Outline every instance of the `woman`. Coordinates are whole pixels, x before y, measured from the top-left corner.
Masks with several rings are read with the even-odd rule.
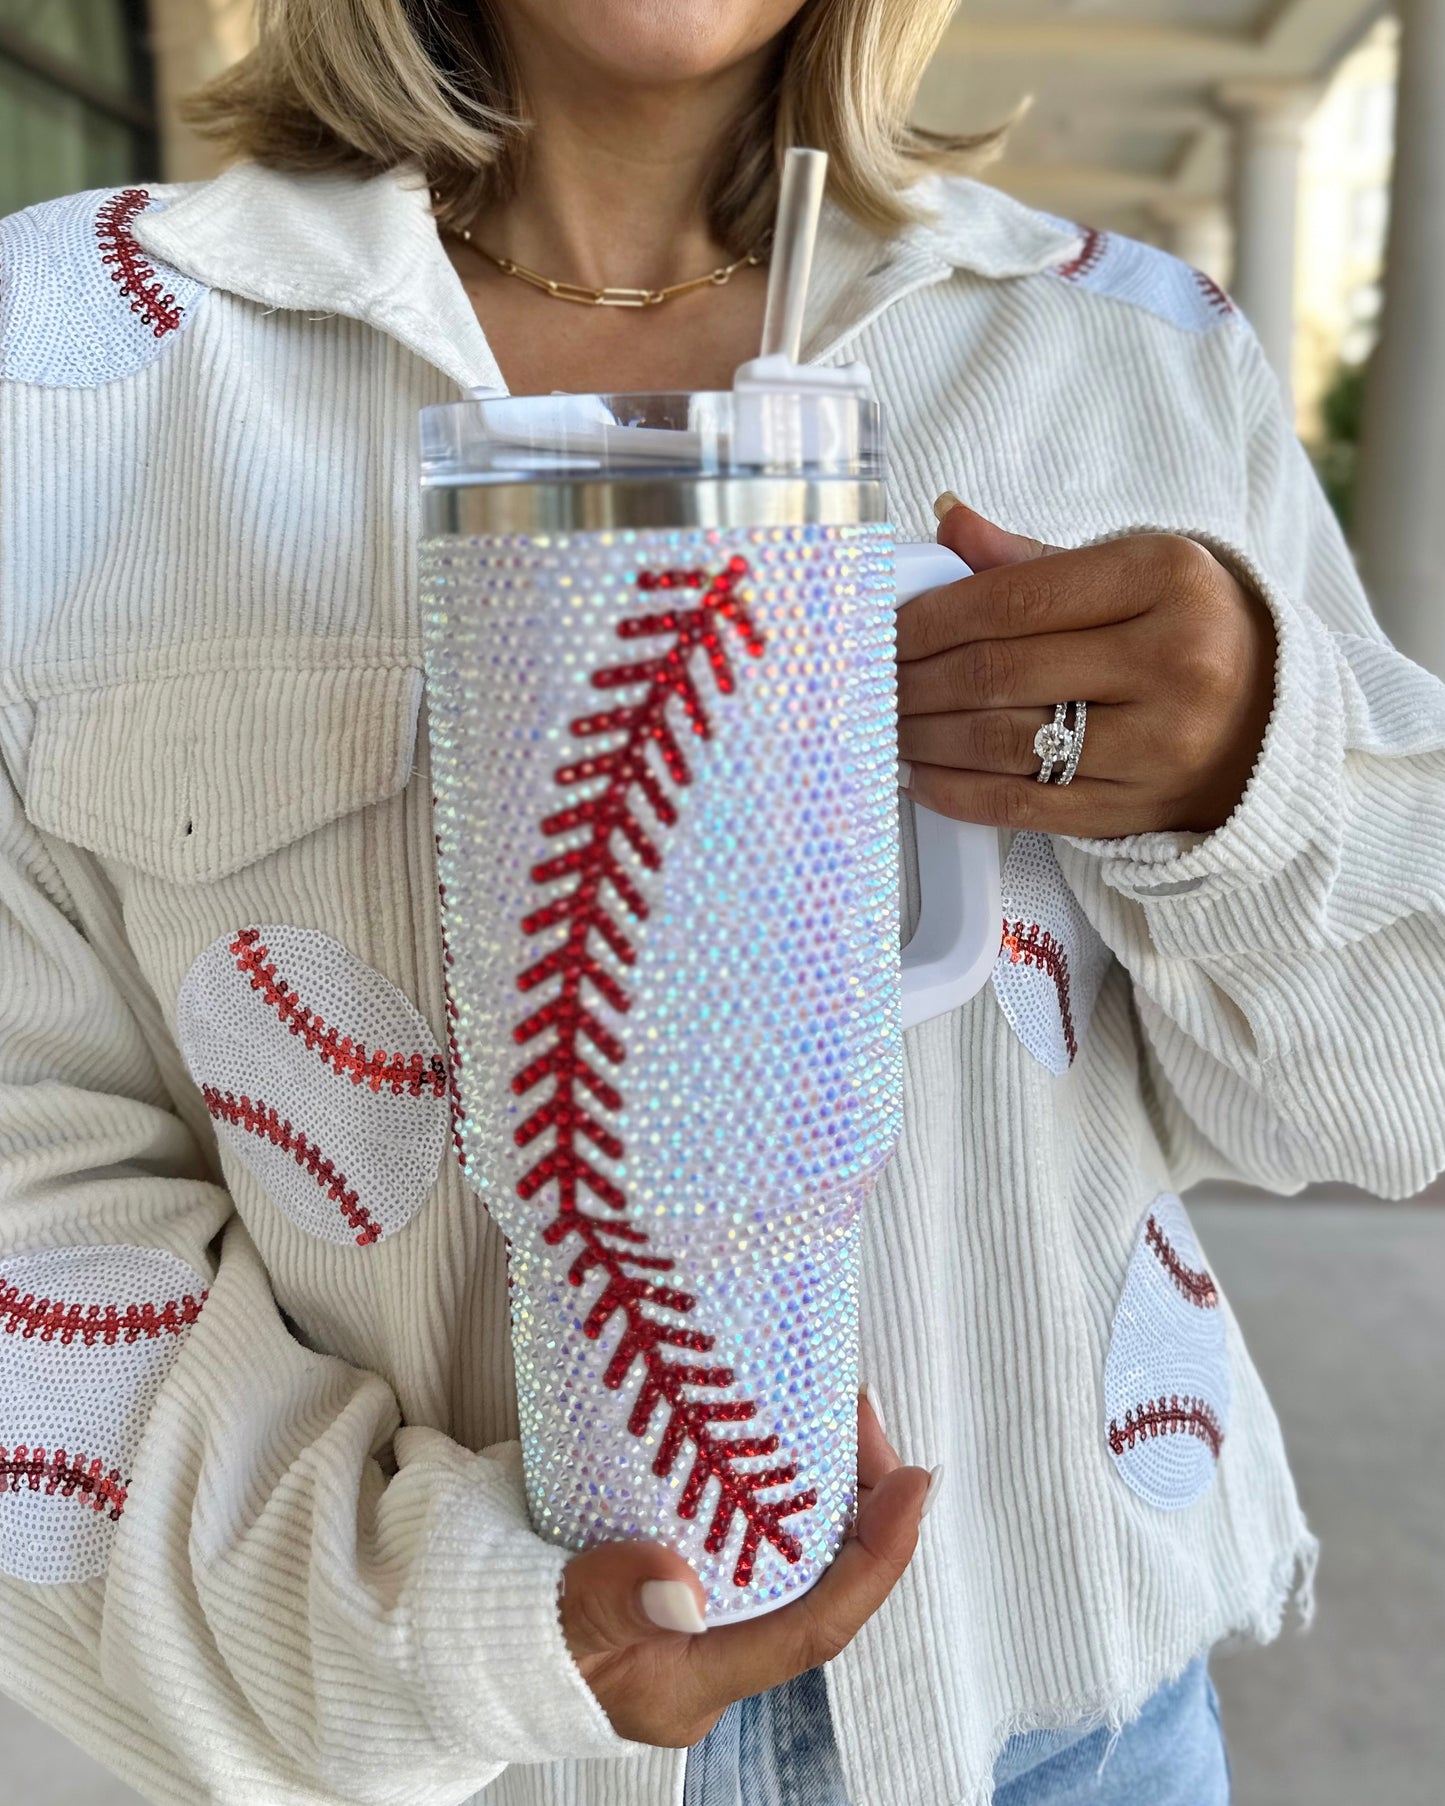
[[[1268,1639],[1313,1555],[1267,1400],[1174,1193],[1212,1173],[1287,1190],[1327,1177],[1402,1196],[1445,1166],[1441,1080],[1443,835],[1445,694],[1380,638],[1247,326],[1208,282],[1151,250],[1045,219],[952,172],[976,146],[908,132],[907,107],[950,9],[945,0],[503,0],[446,8],[409,0],[269,0],[256,53],[212,88],[200,111],[248,160],[211,184],[49,203],[0,226],[4,1022],[0,1239],[0,1670],[7,1688],[157,1800],[234,1802],[675,1801],[1008,1802],[1223,1801],[1228,1779],[1202,1658],[1227,1633]],[[416,409],[476,385],[525,391],[725,386],[757,341],[778,146],[824,145],[834,173],[805,355],[867,362],[890,411],[898,523],[916,538],[944,481],[941,534],[980,574],[909,605],[899,621],[900,748],[918,801],[1008,830],[1003,943],[991,987],[908,1037],[905,1135],[868,1220],[862,1367],[895,1440],[944,1472],[904,1466],[865,1403],[858,1535],[806,1600],[754,1624],[707,1631],[688,1566],[662,1547],[615,1545],[570,1558],[530,1532],[517,1467],[502,1244],[446,1155],[444,1009],[414,595]],[[726,267],[732,275],[638,310],[568,304],[546,282],[661,290]],[[1044,784],[1035,737],[1065,704]]]

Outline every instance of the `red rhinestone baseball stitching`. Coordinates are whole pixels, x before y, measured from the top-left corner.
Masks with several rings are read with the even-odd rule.
[[[382,1229],[361,1204],[357,1192],[329,1159],[300,1131],[264,1101],[241,1097],[209,1085],[202,1087],[202,1095],[211,1116],[253,1134],[292,1156],[298,1166],[307,1171],[337,1207],[344,1220],[356,1231],[356,1246],[370,1246],[381,1239]]]
[[[120,294],[130,300],[132,312],[150,326],[156,339],[180,328],[184,312],[173,293],[167,292],[131,231],[131,222],[149,207],[151,196],[147,189],[130,187],[117,193],[101,206],[95,221],[95,233],[102,248],[102,263],[110,267],[110,280],[118,286]]]
[[[1071,990],[1068,957],[1060,942],[1037,923],[1004,920],[1001,946],[1013,964],[1023,964],[1044,970],[1053,981],[1057,993],[1065,1043],[1070,1065],[1076,1057],[1078,1048],[1071,1006]]]
[[[642,800],[661,829],[675,825],[679,812],[649,757],[655,751],[674,787],[690,785],[693,773],[667,714],[675,700],[697,738],[711,737],[711,719],[691,667],[701,651],[720,697],[732,693],[736,681],[724,639],[731,635],[751,657],[761,656],[765,643],[737,592],[750,567],[740,556],[712,579],[696,569],[639,573],[637,587],[672,600],[672,607],[619,622],[619,639],[667,638],[665,649],[645,659],[599,669],[590,680],[597,690],[642,690],[640,699],[573,720],[569,727],[576,738],[616,740],[612,748],[569,760],[554,773],[559,787],[589,792],[542,820],[542,835],[584,839],[532,867],[533,883],[569,887],[529,913],[520,926],[528,938],[563,927],[564,940],[518,974],[518,990],[556,989],[512,1031],[519,1046],[552,1037],[511,1082],[517,1096],[551,1078],[552,1091],[514,1132],[519,1147],[551,1132],[552,1144],[515,1187],[524,1201],[555,1184],[558,1208],[542,1237],[551,1246],[575,1236],[581,1247],[567,1277],[577,1287],[596,1271],[604,1282],[583,1329],[595,1341],[618,1314],[624,1326],[602,1382],[619,1391],[639,1360],[643,1376],[626,1427],[641,1438],[661,1406],[667,1413],[652,1471],[666,1478],[690,1441],[696,1454],[677,1506],[680,1518],[695,1518],[709,1480],[717,1480],[720,1496],[704,1542],[710,1554],[722,1551],[737,1516],[745,1526],[732,1581],[748,1586],[762,1542],[795,1564],[802,1550],[783,1522],[817,1503],[813,1489],[768,1504],[757,1495],[798,1480],[795,1462],[743,1473],[737,1463],[774,1454],[781,1444],[776,1434],[726,1438],[715,1426],[751,1422],[758,1413],[753,1401],[691,1397],[735,1384],[732,1367],[668,1358],[668,1349],[707,1356],[716,1338],[674,1321],[695,1309],[695,1297],[661,1282],[675,1262],[646,1252],[648,1237],[630,1224],[583,1209],[584,1192],[615,1213],[626,1209],[626,1193],[583,1152],[583,1143],[612,1162],[623,1159],[623,1142],[595,1114],[619,1112],[624,1099],[598,1067],[623,1064],[626,1047],[590,1006],[598,1000],[625,1016],[632,1000],[607,956],[623,969],[636,963],[636,950],[618,917],[646,920],[649,906],[621,862],[613,837],[621,835],[645,870],[659,871],[663,855],[637,810]]]
[[[1204,1442],[1217,1461],[1224,1438],[1224,1431],[1213,1408],[1200,1398],[1173,1395],[1148,1402],[1127,1412],[1122,1426],[1117,1419],[1111,1421],[1108,1431],[1109,1445],[1115,1456],[1121,1456],[1142,1441],[1168,1435],[1185,1434]]]
[[[83,1454],[70,1455],[62,1448],[47,1454],[45,1447],[20,1444],[10,1450],[0,1444],[0,1492],[19,1493],[23,1485],[33,1492],[43,1491],[48,1495],[79,1496],[96,1513],[106,1512],[114,1522],[122,1516],[129,1488],[118,1469],[105,1470],[100,1459],[89,1459]]]
[[[229,946],[238,969],[296,1037],[326,1065],[355,1084],[366,1084],[374,1094],[386,1086],[394,1096],[420,1096],[424,1091],[439,1099],[449,1095],[449,1076],[441,1055],[389,1053],[379,1049],[368,1052],[364,1043],[339,1033],[315,1012],[301,1004],[298,993],[280,978],[257,929],[250,928],[240,931]]]
[[[1190,1303],[1201,1309],[1218,1308],[1219,1297],[1215,1283],[1207,1270],[1190,1268],[1180,1257],[1155,1217],[1151,1214],[1146,1223],[1146,1241],[1182,1296]]]
[[[84,1305],[20,1292],[18,1287],[0,1280],[0,1333],[68,1345],[79,1339],[85,1347],[154,1340],[163,1335],[178,1336],[197,1320],[208,1293],[169,1300],[159,1306],[149,1302],[121,1306],[113,1303]]]

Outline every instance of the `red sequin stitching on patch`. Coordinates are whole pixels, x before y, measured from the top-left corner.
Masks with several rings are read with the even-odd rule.
[[[1237,311],[1234,303],[1226,291],[1213,279],[1201,270],[1193,269],[1192,274],[1197,285],[1213,309],[1222,315],[1232,315]]]
[[[357,1246],[368,1246],[381,1239],[382,1229],[359,1202],[359,1196],[346,1179],[307,1137],[265,1102],[222,1092],[208,1084],[201,1091],[211,1116],[253,1133],[293,1156],[298,1166],[305,1168],[334,1202],[347,1223],[358,1232],[355,1237]]]
[[[1007,951],[1011,963],[1034,966],[1046,971],[1053,981],[1057,992],[1066,1049],[1071,1064],[1078,1052],[1070,998],[1070,980],[1067,954],[1055,937],[1035,923],[1029,924],[1019,920],[1011,924],[1005,919],[1003,926],[1002,949]]]
[[[1122,1427],[1116,1419],[1109,1424],[1108,1439],[1114,1455],[1121,1456],[1138,1442],[1163,1435],[1186,1434],[1206,1443],[1217,1461],[1224,1438],[1224,1431],[1214,1410],[1202,1398],[1173,1396],[1152,1401],[1127,1412]]]
[[[812,1489],[769,1504],[756,1495],[798,1479],[796,1463],[743,1473],[737,1463],[773,1454],[781,1444],[776,1434],[729,1439],[714,1435],[714,1425],[753,1421],[758,1407],[747,1400],[698,1400],[691,1393],[734,1385],[731,1367],[668,1360],[668,1347],[707,1355],[716,1338],[649,1314],[687,1315],[697,1300],[658,1281],[675,1263],[644,1252],[648,1237],[627,1223],[592,1215],[578,1202],[584,1190],[616,1213],[626,1209],[625,1193],[580,1151],[583,1140],[611,1161],[623,1158],[623,1143],[580,1101],[581,1090],[608,1114],[620,1110],[623,1098],[596,1067],[593,1050],[613,1066],[623,1063],[626,1048],[583,1000],[585,989],[622,1015],[632,1000],[602,955],[607,952],[623,969],[635,963],[636,950],[616,918],[623,912],[642,922],[649,908],[612,846],[619,833],[646,870],[660,870],[663,855],[635,810],[640,797],[659,827],[673,826],[679,814],[648,758],[654,748],[674,786],[692,783],[691,769],[666,715],[675,698],[697,737],[711,737],[711,720],[689,666],[700,649],[723,696],[736,686],[723,635],[727,627],[751,656],[760,656],[765,643],[735,591],[749,568],[738,556],[712,580],[697,570],[638,573],[638,588],[663,594],[674,606],[618,623],[620,639],[669,636],[671,644],[653,657],[596,671],[591,682],[600,691],[644,686],[641,699],[572,721],[576,737],[621,736],[615,747],[565,763],[554,776],[562,788],[604,781],[602,789],[547,816],[541,830],[547,838],[585,832],[583,842],[536,864],[530,876],[540,886],[567,879],[570,887],[523,918],[528,937],[565,924],[565,939],[518,975],[523,993],[558,981],[552,996],[513,1030],[520,1045],[551,1031],[551,1046],[517,1073],[512,1088],[520,1096],[551,1075],[554,1089],[514,1133],[521,1147],[551,1130],[553,1145],[516,1185],[524,1201],[555,1182],[559,1209],[542,1234],[549,1246],[575,1235],[582,1247],[567,1276],[574,1286],[600,1271],[605,1283],[583,1326],[594,1341],[619,1313],[622,1333],[602,1378],[617,1391],[640,1359],[644,1372],[626,1427],[641,1438],[661,1404],[668,1414],[652,1469],[661,1478],[671,1472],[688,1440],[697,1453],[677,1506],[681,1518],[694,1518],[709,1480],[717,1480],[720,1497],[704,1543],[711,1554],[724,1548],[736,1517],[746,1525],[732,1580],[741,1588],[752,1579],[757,1551],[765,1540],[792,1564],[802,1552],[783,1522],[817,1503]]]
[[[87,1348],[98,1343],[108,1346],[181,1333],[197,1320],[208,1293],[155,1304],[67,1304],[64,1300],[21,1294],[17,1286],[0,1281],[0,1332],[69,1345],[79,1338]]]
[[[165,292],[155,270],[142,251],[130,228],[132,221],[149,207],[150,193],[144,188],[127,188],[112,196],[100,209],[95,222],[95,233],[103,249],[102,262],[112,267],[110,279],[117,284],[121,295],[131,300],[131,310],[151,326],[157,339],[179,328],[184,314],[173,293]]]
[[[1184,1298],[1201,1309],[1217,1308],[1219,1303],[1218,1291],[1208,1270],[1190,1268],[1183,1262],[1154,1216],[1150,1215],[1146,1225],[1146,1240]]]
[[[1056,274],[1064,280],[1077,281],[1093,271],[1101,260],[1107,247],[1108,235],[1096,229],[1086,229],[1086,235],[1079,254],[1068,263],[1057,267]]]
[[[106,1471],[99,1459],[88,1460],[82,1453],[70,1457],[64,1449],[57,1449],[48,1455],[44,1447],[18,1445],[11,1451],[0,1445],[0,1491],[20,1492],[22,1484],[32,1490],[70,1497],[80,1492],[91,1509],[97,1512],[107,1511],[112,1520],[118,1520],[122,1515],[129,1487],[117,1469]]]
[[[374,1094],[385,1085],[395,1095],[420,1096],[425,1089],[439,1099],[449,1094],[449,1077],[444,1062],[437,1055],[425,1060],[421,1052],[389,1054],[379,1049],[368,1054],[365,1044],[339,1034],[322,1017],[300,1003],[299,995],[278,976],[257,928],[241,930],[229,946],[237,967],[296,1037],[326,1065],[355,1084],[366,1083]]]

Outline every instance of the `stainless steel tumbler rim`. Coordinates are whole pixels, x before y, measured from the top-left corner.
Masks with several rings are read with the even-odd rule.
[[[423,533],[429,538],[443,535],[472,536],[668,528],[718,528],[877,523],[888,519],[886,490],[883,482],[850,478],[811,479],[790,477],[711,478],[691,476],[558,481],[429,483],[423,486]]]

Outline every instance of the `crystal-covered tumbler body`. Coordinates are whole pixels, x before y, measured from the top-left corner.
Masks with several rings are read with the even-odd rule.
[[[767,1610],[810,1586],[838,1548],[854,1505],[859,1214],[899,1132],[901,1101],[891,528],[874,519],[876,484],[799,483],[789,474],[587,477],[585,498],[564,479],[470,486],[453,469],[428,497],[422,575],[431,752],[460,1151],[467,1177],[509,1238],[514,1342],[528,1499],[537,1531],[570,1547],[637,1536],[669,1542],[698,1567],[715,1619]]]

